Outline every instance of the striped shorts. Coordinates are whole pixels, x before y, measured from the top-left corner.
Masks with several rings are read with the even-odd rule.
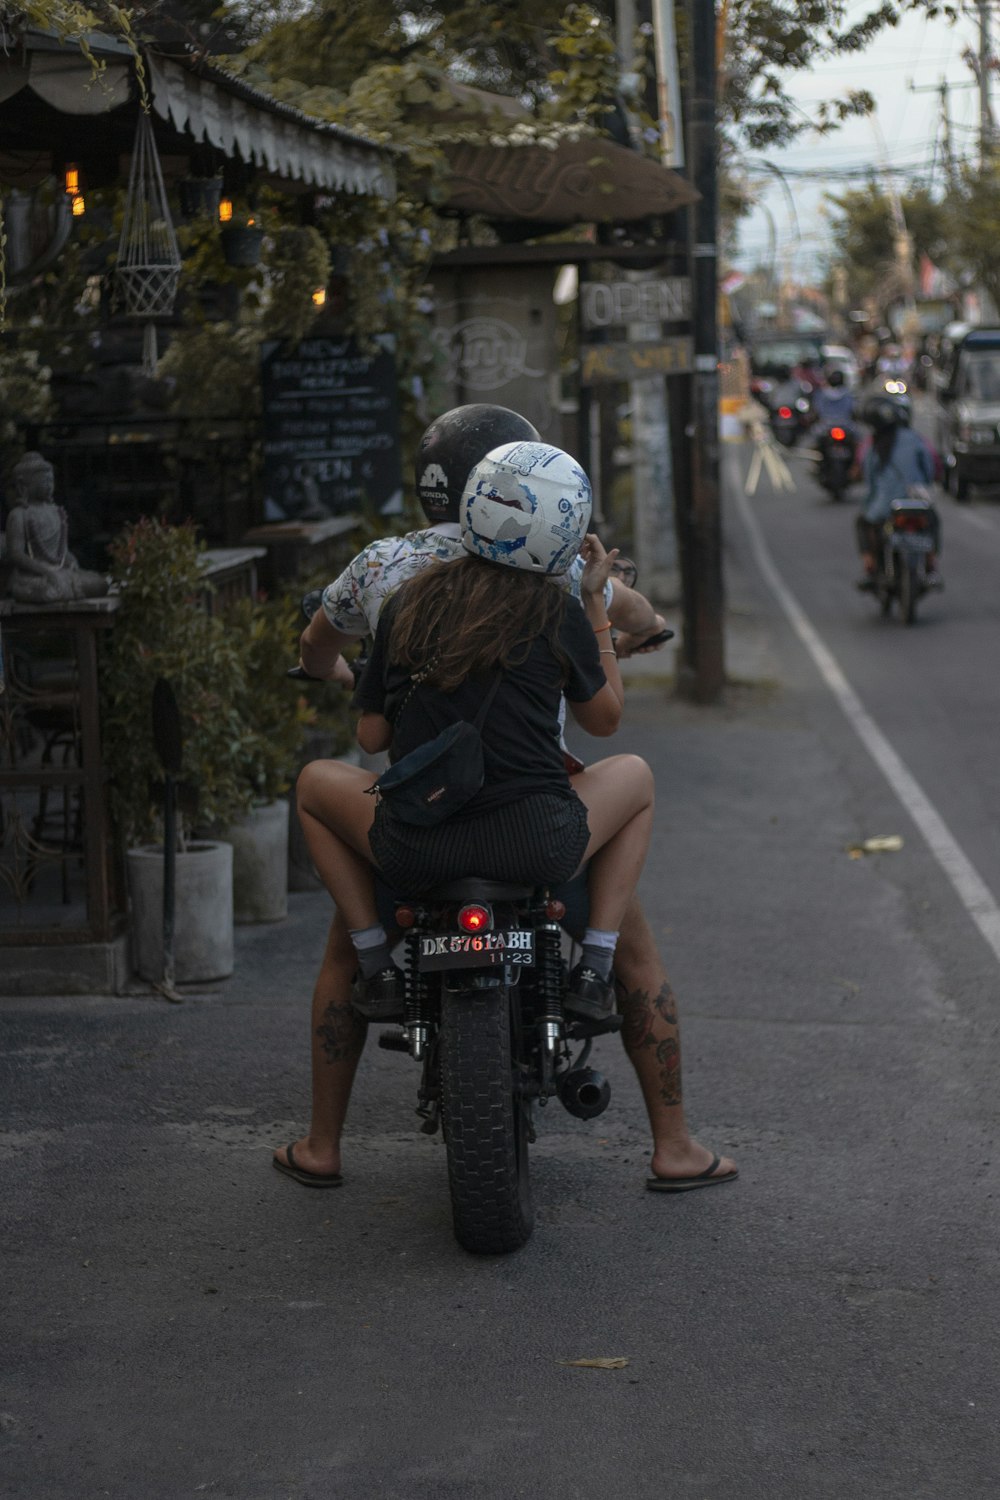
[[[468,818],[448,820],[432,828],[419,828],[398,820],[384,802],[379,802],[369,837],[372,852],[385,882],[399,895],[420,893],[440,884],[468,876],[518,883],[554,885],[568,880],[580,866],[590,836],[585,805],[575,796],[567,798],[550,793],[539,793]]]

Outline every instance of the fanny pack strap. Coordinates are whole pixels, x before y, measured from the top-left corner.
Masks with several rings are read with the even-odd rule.
[[[499,687],[502,675],[498,671],[476,717],[472,722],[477,731],[481,732],[487,716]]]
[[[394,733],[398,726],[404,712],[418,688],[437,662],[433,660],[414,677],[393,721]],[[498,671],[490,688],[475,718],[471,723],[480,734],[500,684],[503,673]],[[454,722],[469,722],[456,713]]]

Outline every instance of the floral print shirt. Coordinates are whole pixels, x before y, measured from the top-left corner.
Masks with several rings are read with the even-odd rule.
[[[323,592],[323,607],[330,624],[344,635],[359,636],[374,635],[380,612],[387,598],[405,581],[435,561],[446,562],[465,555],[458,522],[444,522],[400,536],[384,538],[367,546]],[[584,564],[578,557],[561,580],[579,599]],[[605,603],[610,608],[612,591],[610,581],[605,587]]]

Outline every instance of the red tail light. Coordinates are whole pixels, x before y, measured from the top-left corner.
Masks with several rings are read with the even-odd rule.
[[[561,921],[566,912],[565,904],[561,901],[551,897],[546,904],[546,915],[550,920],[557,921]]]
[[[835,427],[830,430],[830,437],[835,441],[844,441],[847,435],[845,429],[839,427]]]
[[[396,925],[402,929],[407,929],[413,927],[416,921],[416,913],[413,908],[406,906],[399,906],[395,912]]]
[[[493,924],[492,913],[485,905],[471,904],[460,909],[457,917],[458,925],[464,930],[471,933],[481,932],[490,930]]]
[[[778,409],[778,416],[783,419],[791,418],[793,414],[791,408],[786,406],[783,406]]]
[[[898,512],[894,515],[893,522],[895,529],[911,532],[924,531],[930,527],[930,518],[923,512]]]

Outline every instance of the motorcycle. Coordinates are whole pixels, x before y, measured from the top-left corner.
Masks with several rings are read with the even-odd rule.
[[[428,1135],[442,1129],[455,1236],[464,1249],[476,1254],[500,1254],[519,1249],[531,1235],[534,1217],[527,1147],[536,1140],[535,1111],[556,1097],[575,1118],[592,1119],[606,1110],[611,1094],[606,1078],[587,1064],[594,1036],[620,1029],[620,1016],[595,1024],[564,1015],[567,970],[560,951],[563,903],[546,890],[467,877],[396,906],[396,924],[404,930],[405,1009],[402,1026],[381,1032],[379,1046],[408,1054],[421,1066],[417,1111]]]
[[[931,502],[922,496],[912,495],[892,502],[890,514],[881,529],[873,589],[883,616],[888,616],[896,602],[904,625],[911,625],[915,622],[918,601],[926,592],[940,585],[928,579],[927,558],[937,550],[936,515]]]
[[[834,424],[822,429],[816,439],[817,480],[830,494],[834,501],[838,502],[842,500],[849,484],[850,474],[856,458],[856,440],[852,430],[843,426]]]
[[[777,442],[786,447],[792,447],[801,433],[808,429],[812,420],[812,407],[808,388],[797,382],[786,383],[770,392],[769,409],[769,419],[772,432]]]
[[[555,1098],[576,1118],[587,1120],[602,1114],[610,1100],[610,1084],[588,1061],[595,1036],[620,1031],[621,1016],[594,1023],[564,1013],[568,968],[562,956],[563,902],[543,887],[492,881],[469,876],[404,900],[381,889],[382,904],[395,898],[394,919],[403,936],[404,1011],[401,1023],[380,1032],[379,1047],[409,1055],[420,1067],[416,1110],[426,1134],[441,1132],[445,1148],[454,1232],[461,1246],[473,1254],[505,1254],[522,1247],[530,1237],[535,1222],[527,1148],[536,1140],[536,1112]],[[320,603],[316,592],[303,600],[303,612],[309,619]],[[289,669],[289,677],[309,679],[302,666]]]

